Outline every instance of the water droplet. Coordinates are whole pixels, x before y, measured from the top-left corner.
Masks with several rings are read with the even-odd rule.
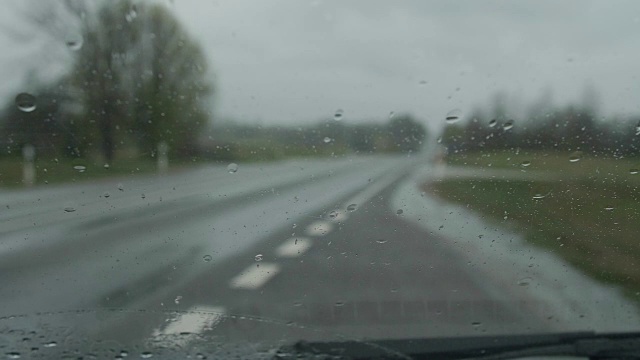
[[[490,120],[488,124],[490,128],[491,127],[495,127],[497,124],[497,120],[495,119],[491,119],[493,120]]]
[[[639,135],[640,135],[640,122],[638,122],[638,124],[636,126],[636,133],[634,134]]]
[[[403,214],[403,210],[402,209],[398,209],[396,212],[396,214],[401,215],[399,214]]]
[[[379,244],[383,244],[387,243],[388,240],[383,239],[379,239],[375,241]]]
[[[579,152],[575,152],[570,155],[569,160],[571,163],[575,163],[581,160],[581,153]]]
[[[146,196],[143,192],[141,195],[142,200],[143,199],[147,198],[146,197]]]
[[[632,169],[630,169],[629,172],[631,175],[637,175],[640,171],[638,169],[634,168]]]
[[[65,43],[68,48],[73,51],[77,51],[82,48],[83,44],[83,39],[81,35],[79,34],[68,34],[65,40]]]
[[[15,101],[16,105],[18,109],[24,112],[31,112],[35,110],[36,108],[36,100],[34,96],[30,94],[26,93],[21,93],[16,96]]]
[[[52,341],[45,343],[43,346],[47,348],[55,347],[57,346],[57,342],[53,341]]]
[[[328,216],[330,217],[328,218],[334,219],[338,216],[338,212],[334,210],[330,212],[329,212]]]
[[[145,359],[153,357],[153,354],[150,352],[142,352],[140,355],[141,358],[145,358]]]
[[[459,109],[455,109],[447,113],[447,114],[445,118],[446,123],[451,124],[453,124],[457,122],[461,119],[462,115],[462,113]]]
[[[79,172],[81,172],[81,173],[86,171],[86,166],[80,165],[76,165],[72,167],[74,168],[73,169]]]
[[[182,298],[182,296],[176,296],[175,300],[174,298],[174,303],[177,305],[179,305],[180,301]]]
[[[238,165],[235,163],[230,163],[227,167],[227,171],[230,173],[236,173],[238,169]]]
[[[124,350],[120,351],[120,356],[125,357],[127,357],[129,355],[128,351]]]
[[[609,206],[605,207],[606,212],[607,211],[611,211],[614,210],[614,207],[610,206]]]
[[[346,209],[351,212],[353,212],[357,210],[357,204],[351,204],[349,205],[348,205]]]
[[[333,117],[335,121],[339,121],[343,119],[344,111],[341,109],[337,109],[339,110],[336,110]]]
[[[532,198],[537,200],[545,198],[547,195],[548,194],[544,194],[536,193]]]
[[[111,166],[107,163],[106,163],[103,165],[104,169],[109,169],[110,167]]]
[[[522,286],[529,286],[532,281],[532,279],[528,277],[524,277],[526,278],[519,279],[517,282],[517,285]]]
[[[345,305],[345,302],[343,301],[338,301],[333,304],[337,307],[340,307]]]
[[[118,183],[117,185],[117,189],[120,191],[124,191],[124,187],[122,183]]]
[[[514,121],[512,120],[508,120],[503,124],[503,128],[504,130],[508,130],[512,129],[514,125]]]
[[[331,142],[331,138],[327,137],[326,137],[323,139],[324,143],[328,143]]]
[[[108,192],[104,192],[103,195],[103,197],[108,198],[110,197],[110,193]]]
[[[527,167],[531,165],[531,162],[527,160],[526,160],[522,162],[521,165],[523,167]]]
[[[64,210],[66,212],[74,212],[77,210],[73,207],[69,206],[67,207],[65,207]]]
[[[137,9],[136,5],[132,5],[131,9],[130,10],[125,16],[125,20],[128,22],[130,22],[134,20],[137,16]]]
[[[395,112],[393,111],[392,110],[389,114],[388,118],[391,119],[395,116]]]
[[[296,302],[294,302],[293,305],[295,307],[299,307],[303,305],[303,303],[298,301]]]
[[[19,359],[21,356],[22,355],[18,352],[7,352],[6,355],[8,359]]]
[[[475,321],[477,322],[472,322],[471,325],[475,328],[479,327],[483,324],[480,322],[479,322]]]
[[[255,261],[259,262],[263,260],[263,255],[261,254],[257,254],[257,256],[256,254],[254,258],[255,260]]]
[[[212,261],[212,256],[210,255],[205,255],[204,254],[203,259],[205,262],[209,262]]]
[[[420,86],[424,86],[428,84],[429,83],[425,80],[420,80],[419,83]]]

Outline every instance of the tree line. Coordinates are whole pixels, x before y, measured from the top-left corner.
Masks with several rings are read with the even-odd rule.
[[[553,151],[580,151],[584,153],[603,154],[614,156],[632,156],[640,154],[640,117],[624,116],[604,117],[599,115],[597,107],[597,96],[593,90],[588,89],[582,102],[558,106],[553,105],[547,97],[530,104],[527,114],[521,117],[510,116],[502,95],[496,95],[492,104],[486,107],[479,107],[470,112],[462,121],[446,125],[439,140],[447,149],[448,153],[467,151],[508,150],[523,149]]]
[[[396,153],[413,153],[421,151],[427,138],[427,130],[421,121],[408,114],[398,114],[385,122],[379,123],[371,122],[355,124],[344,121],[324,120],[305,126],[291,126],[279,125],[265,126],[241,124],[233,122],[220,123],[201,135],[199,142],[202,157],[216,160],[235,161],[247,161],[270,160],[287,157],[306,156],[333,156],[349,154]]]
[[[159,143],[165,143],[174,156],[187,155],[196,152],[197,135],[209,124],[213,87],[205,55],[197,42],[192,39],[166,5],[157,2],[109,1],[85,1],[64,0],[60,2],[33,2],[31,10],[24,15],[30,25],[39,33],[66,47],[73,60],[67,72],[53,83],[43,84],[32,78],[26,81],[25,88],[30,89],[3,104],[0,121],[0,155],[18,154],[25,144],[34,145],[39,154],[53,154],[72,157],[100,157],[110,164],[120,153],[134,153],[140,156],[154,156]],[[32,106],[20,106],[20,102],[29,102],[31,96]]]

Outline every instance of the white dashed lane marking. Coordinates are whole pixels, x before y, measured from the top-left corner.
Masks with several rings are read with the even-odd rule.
[[[153,331],[153,337],[159,337],[186,334],[191,334],[195,335],[200,334],[206,330],[211,328],[223,320],[226,313],[225,307],[213,307],[204,306],[192,308],[186,312],[179,314],[176,318],[171,320],[164,328],[159,328]],[[191,338],[183,337],[177,338],[171,337],[170,342],[174,345],[181,342],[185,344],[189,342]]]
[[[298,237],[296,238],[291,238],[279,246],[276,250],[276,255],[280,257],[296,257],[301,255],[305,252],[310,248],[312,243],[310,239],[302,237]]]
[[[280,266],[274,263],[262,263],[251,265],[230,281],[229,285],[231,288],[242,289],[256,289],[261,287],[277,274],[280,272]]]
[[[331,221],[338,222],[343,222],[347,220],[348,216],[348,215],[345,210],[341,210],[337,209],[330,212],[329,211],[328,217]]]
[[[325,235],[332,230],[333,226],[333,224],[329,222],[325,221],[316,221],[308,226],[306,230],[306,233],[310,236],[323,236]]]

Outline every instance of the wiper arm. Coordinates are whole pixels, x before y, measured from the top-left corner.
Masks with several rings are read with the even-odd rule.
[[[279,359],[299,359],[308,356],[317,359],[329,358],[352,359],[431,359],[442,360],[455,359],[498,360],[537,356],[568,356],[585,357],[591,359],[640,359],[640,332],[596,334],[595,332],[578,332],[554,334],[501,336],[463,337],[446,338],[366,341],[320,342],[299,342],[291,346],[280,348],[275,357]]]

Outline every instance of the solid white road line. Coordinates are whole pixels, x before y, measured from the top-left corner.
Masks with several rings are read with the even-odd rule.
[[[280,267],[274,263],[266,263],[260,262],[260,263],[251,265],[230,281],[229,285],[231,288],[242,289],[256,289],[261,287],[280,271]]]
[[[280,257],[296,257],[301,255],[308,250],[311,246],[311,240],[307,238],[301,237],[295,237],[289,239],[278,247],[276,250],[276,255]]]
[[[212,307],[204,306],[202,307],[195,307],[190,309],[184,313],[180,313],[179,316],[172,320],[162,329],[157,329],[153,332],[154,337],[165,335],[178,335],[183,333],[196,334],[202,333],[205,329],[210,328],[221,321],[224,318],[226,311],[224,307]]]
[[[333,226],[333,224],[329,222],[325,221],[316,221],[309,225],[306,230],[307,235],[312,236],[323,236],[325,235],[332,230]]]

